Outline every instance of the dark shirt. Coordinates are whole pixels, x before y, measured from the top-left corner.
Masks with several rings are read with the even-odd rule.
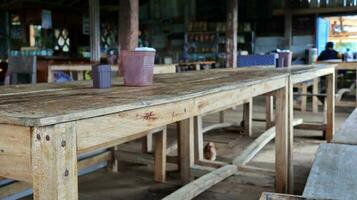
[[[318,61],[321,61],[335,59],[339,59],[338,56],[338,52],[332,49],[329,49],[322,51],[318,58]]]

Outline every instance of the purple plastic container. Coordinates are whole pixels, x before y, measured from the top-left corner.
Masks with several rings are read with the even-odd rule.
[[[93,87],[96,88],[102,88],[100,89],[110,88],[111,86],[111,66],[109,65],[93,65],[92,67],[92,71]]]

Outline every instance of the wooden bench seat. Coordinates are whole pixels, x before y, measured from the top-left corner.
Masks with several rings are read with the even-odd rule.
[[[356,199],[357,195],[357,166],[357,146],[340,144],[321,144],[315,156],[316,156],[303,193],[303,197],[307,198],[324,199]]]
[[[335,135],[332,141],[334,143],[344,144],[357,145],[357,109],[354,110],[354,111],[348,118],[344,123],[339,130]]]

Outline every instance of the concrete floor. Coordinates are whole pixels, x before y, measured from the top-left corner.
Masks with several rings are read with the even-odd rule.
[[[86,175],[79,178],[79,185],[80,199],[91,200],[113,199],[111,200],[130,199],[136,200],[145,199],[160,199],[164,197],[180,187],[178,180],[179,177],[174,168],[168,172],[168,181],[164,184],[156,184],[153,180],[153,172],[152,167],[133,165],[129,166],[125,165],[125,169],[115,173],[107,172],[103,170]],[[222,200],[231,199],[240,200],[258,199],[263,191],[274,191],[274,182],[272,181],[252,177],[260,185],[253,185],[249,181],[241,181],[240,177],[231,177],[213,187],[196,198],[204,200]],[[305,185],[314,156],[319,144],[323,142],[321,132],[295,130],[294,157],[295,179],[295,194],[301,194]],[[215,143],[218,150],[218,160],[228,161],[240,154],[242,150],[255,139],[235,132],[231,132],[226,130],[215,130],[205,134],[205,141],[211,141]],[[274,142],[271,142],[248,164],[252,166],[274,169],[275,152],[274,147]],[[342,109],[336,108],[336,131],[352,111],[352,109]],[[254,118],[264,118],[264,100],[260,98],[255,100],[254,107]],[[307,113],[295,112],[295,117],[303,118],[306,121],[322,121],[321,113],[317,114]],[[242,114],[242,108],[238,107],[237,111],[226,111],[226,120],[232,122],[240,122]],[[253,130],[255,137],[260,135],[264,130],[264,123],[258,122],[254,122]],[[218,121],[218,114],[204,117],[204,121],[206,125]],[[174,136],[175,130],[170,129],[169,134]],[[138,150],[141,146],[137,144]]]

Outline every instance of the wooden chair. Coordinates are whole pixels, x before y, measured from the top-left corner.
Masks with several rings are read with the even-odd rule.
[[[4,83],[5,85],[16,84],[21,84],[30,83],[35,84],[37,81],[37,75],[36,77],[37,69],[37,61],[36,56],[10,56],[8,60],[9,60],[8,68],[5,79]]]

